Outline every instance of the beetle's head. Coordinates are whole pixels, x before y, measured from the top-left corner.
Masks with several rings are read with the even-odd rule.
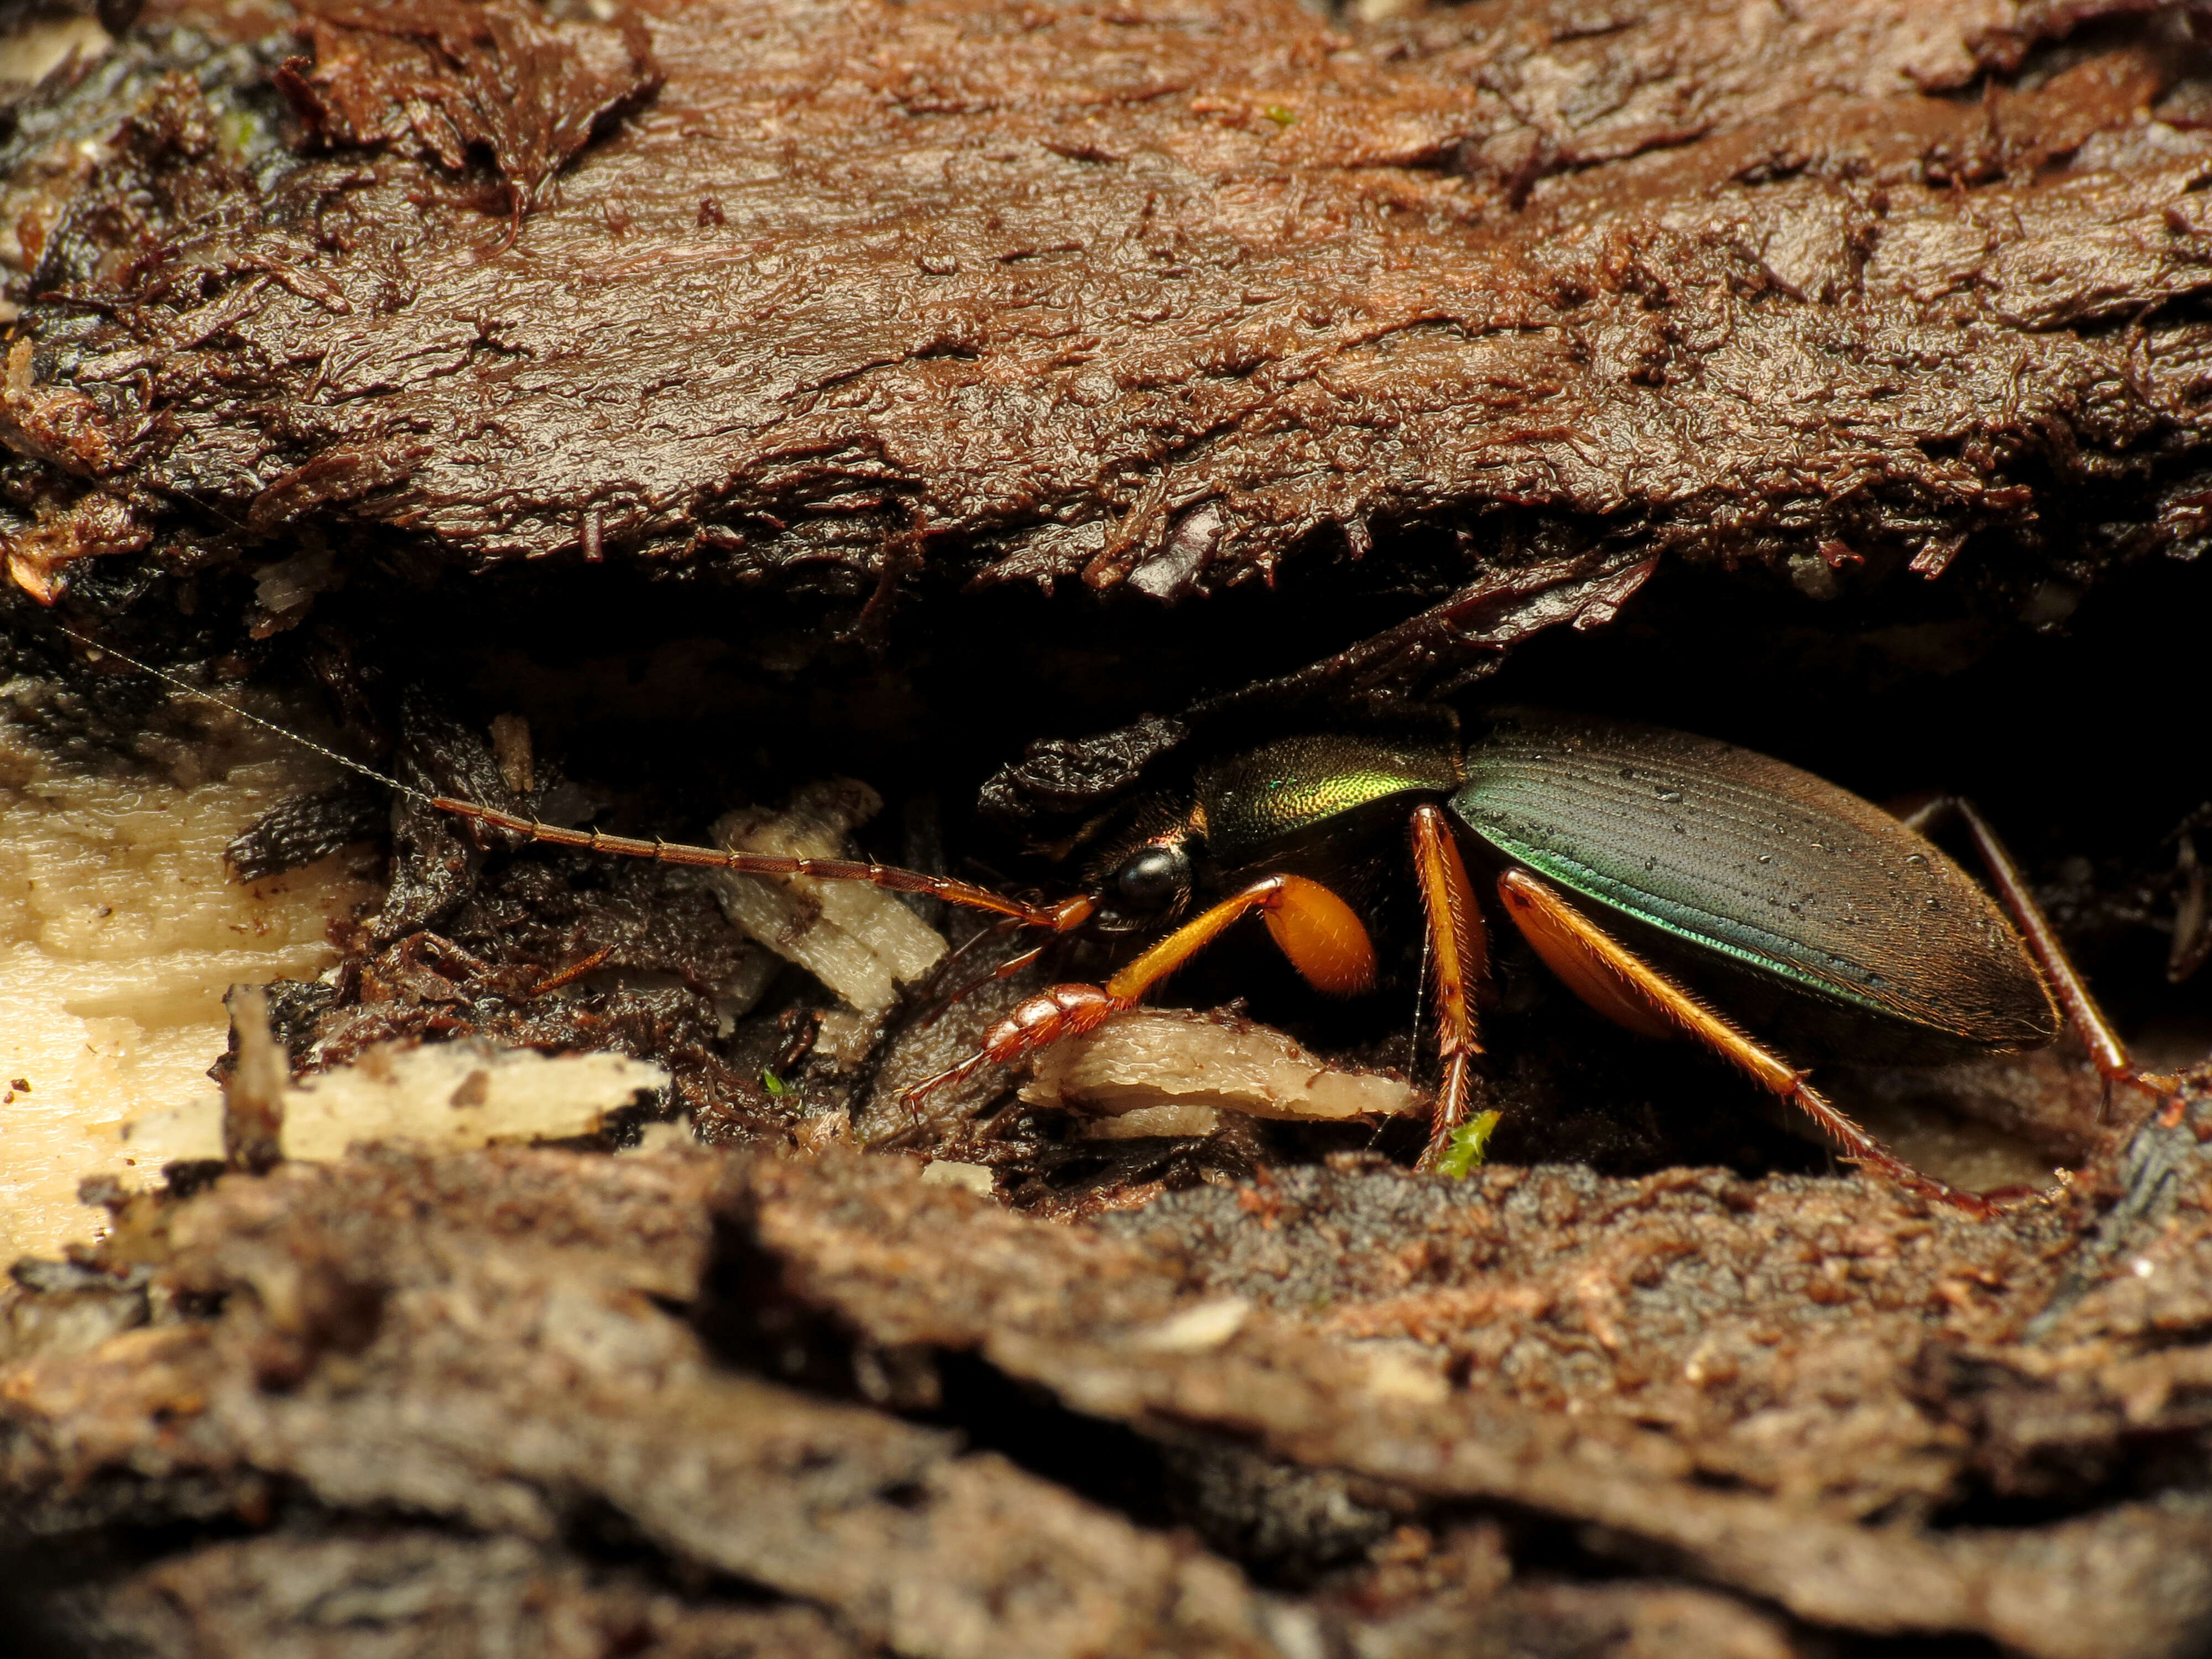
[[[1148,919],[1162,917],[1180,909],[1188,899],[1192,883],[1192,865],[1188,848],[1181,840],[1149,842],[1127,857],[1112,872],[1107,891],[1110,908],[1135,918]]]
[[[1109,934],[1149,930],[1188,909],[1195,884],[1195,861],[1201,851],[1200,830],[1188,809],[1178,810],[1172,802],[1156,798],[1139,805],[1115,833],[1102,836],[1087,870],[1087,885],[1099,896],[1095,926]]]

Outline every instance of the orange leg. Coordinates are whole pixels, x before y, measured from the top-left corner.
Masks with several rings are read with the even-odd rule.
[[[1205,911],[1152,946],[1102,985],[1058,985],[1027,1000],[987,1033],[978,1052],[963,1062],[912,1087],[906,1096],[910,1106],[936,1090],[971,1075],[986,1062],[1010,1064],[1060,1040],[1094,1030],[1112,1015],[1134,1006],[1148,992],[1250,911],[1258,910],[1277,945],[1309,982],[1328,994],[1353,995],[1371,988],[1376,969],[1374,948],[1364,925],[1344,901],[1319,883],[1291,874],[1265,878]]]
[[[1041,945],[1018,953],[963,983],[934,1006],[927,1016],[923,1023],[932,1022],[987,986],[1012,977],[1030,966],[1042,955],[1048,946]]]
[[[1970,800],[1958,796],[1936,795],[1906,804],[1898,815],[1907,826],[1925,835],[1954,817],[1965,823],[1999,899],[2021,931],[2062,1008],[2085,1043],[2094,1064],[2107,1082],[2125,1082],[2170,1094],[2178,1085],[2174,1079],[2143,1073],[2135,1066],[2118,1034],[2100,1008],[2035,899],[2025,877],[1994,829]]]
[[[1847,1159],[1885,1176],[1902,1187],[1984,1218],[1996,1211],[1990,1200],[1923,1175],[1897,1158],[1807,1084],[1805,1075],[1623,946],[1535,875],[1514,868],[1499,877],[1498,890],[1508,915],[1544,961],[1590,1005],[1639,1032],[1686,1036],[1730,1063],[1765,1090],[1804,1110]]]
[[[1430,1143],[1422,1160],[1425,1167],[1433,1164],[1449,1145],[1452,1133],[1468,1116],[1470,1061],[1480,1050],[1472,992],[1487,974],[1487,937],[1477,901],[1457,845],[1442,811],[1433,805],[1423,805],[1413,814],[1412,839],[1415,873],[1424,908],[1439,1040],[1440,1075]]]
[[[613,953],[616,946],[608,945],[589,954],[563,969],[558,970],[531,988],[526,994],[534,998],[568,985],[585,976],[605,963]]]
[[[936,996],[919,1018],[920,1024],[929,1025],[986,986],[1012,976],[1039,959],[1046,947],[1040,945],[1018,953],[981,974],[965,980],[950,993]],[[934,994],[977,946],[1010,936],[1024,925],[1020,917],[1005,916],[975,932],[941,958],[933,969],[925,988]]]

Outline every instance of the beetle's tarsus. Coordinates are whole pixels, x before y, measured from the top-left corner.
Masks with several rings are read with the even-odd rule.
[[[981,1067],[991,1057],[987,1050],[980,1049],[967,1059],[913,1085],[903,1091],[902,1097],[917,1124],[920,1121],[920,1103],[930,1094],[964,1080]]]
[[[1961,1211],[1978,1220],[1991,1219],[2006,1207],[1992,1196],[1955,1187],[1917,1170],[1889,1151],[1809,1087],[1802,1087],[1791,1096],[1791,1101],[1808,1114],[1842,1150],[1838,1156],[1861,1171],[1920,1196]],[[1808,1104],[1807,1096],[1819,1107]]]
[[[1012,1014],[989,1029],[977,1051],[963,1061],[908,1089],[904,1097],[911,1110],[919,1111],[920,1102],[930,1094],[969,1078],[987,1063],[1011,1065],[1067,1037],[1084,1035],[1098,1028],[1111,1016],[1135,1006],[1133,999],[1117,996],[1104,987],[1073,983],[1055,986],[1019,1005]]]
[[[1445,1054],[1432,1114],[1431,1146],[1432,1150],[1449,1144],[1468,1119],[1471,1090],[1470,1054],[1465,1051]]]

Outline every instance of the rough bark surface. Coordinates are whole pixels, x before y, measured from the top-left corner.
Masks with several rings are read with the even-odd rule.
[[[2212,1526],[2189,1459],[2160,1454],[2204,1425],[2212,1183],[2203,1096],[2180,1127],[2147,1127],[2100,1182],[2121,1201],[2092,1227],[2086,1196],[1983,1226],[1849,1181],[1747,1182],[1701,1170],[1617,1181],[1566,1168],[1496,1172],[1466,1187],[1347,1163],[1187,1194],[1096,1228],[1054,1225],[922,1182],[896,1158],[496,1152],[231,1175],[191,1198],[133,1200],[94,1261],[19,1270],[0,1353],[0,1470],[13,1544],[234,1516],[250,1534],[121,1569],[72,1616],[140,1651],[368,1653],[402,1633],[623,1630],[628,1650],[975,1655],[1498,1651],[1808,1653],[1818,1631],[1978,1633],[2044,1659],[2191,1654],[2212,1633]],[[2039,1524],[1977,1520],[1990,1494],[2039,1499]],[[1574,1559],[1629,1563],[1644,1574],[1595,1583],[1559,1574]]]
[[[988,581],[1125,583],[1162,599],[1273,569],[1296,550],[1362,553],[1382,531],[1528,508],[1580,534],[1715,560],[1941,568],[1972,542],[2028,573],[2203,544],[2208,151],[2185,18],[2130,3],[1592,7],[1564,0],[1488,0],[1373,28],[1335,27],[1282,0],[1233,5],[652,3],[557,23],[520,0],[417,9],[316,2],[294,35],[249,9],[164,9],[131,52],[19,129],[7,170],[34,185],[0,435],[19,458],[9,550],[18,582],[48,595],[76,557],[151,545],[179,569],[306,538],[390,538],[442,564],[621,556],[745,576],[890,581],[923,568]],[[55,143],[82,134],[111,148],[96,169]]]

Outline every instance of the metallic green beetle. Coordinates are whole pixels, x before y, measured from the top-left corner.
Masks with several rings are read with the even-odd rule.
[[[1807,1113],[1846,1157],[1908,1187],[1983,1214],[1991,1204],[1911,1170],[1808,1085],[1804,1073],[1719,1010],[1725,1006],[1814,1056],[1916,1061],[2015,1051],[2049,1044],[2070,1015],[2107,1078],[2146,1083],[2070,965],[2004,848],[1968,802],[1933,797],[1899,816],[1772,757],[1678,731],[1584,716],[1516,710],[1492,714],[1466,744],[1324,733],[1273,739],[1198,769],[1188,797],[1143,802],[1100,867],[1090,921],[1178,925],[1101,985],[1060,985],[1028,1001],[987,1035],[981,1054],[915,1091],[919,1096],[986,1060],[1012,1061],[1127,1008],[1244,914],[1256,910],[1292,964],[1319,990],[1353,995],[1373,985],[1376,956],[1360,914],[1375,876],[1377,825],[1395,823],[1408,838],[1426,926],[1443,1071],[1427,1162],[1446,1161],[1468,1107],[1468,1063],[1480,1051],[1472,994],[1488,963],[1482,906],[1464,854],[1486,869],[1501,911],[1577,996],[1632,1030],[1696,1041]],[[1991,874],[1994,897],[1923,833],[1949,816],[1963,819]]]
[[[1968,801],[1933,796],[1896,815],[1771,757],[1664,728],[1579,715],[1510,710],[1492,714],[1466,743],[1336,733],[1294,735],[1251,746],[1197,769],[1188,793],[1137,802],[1094,872],[1094,890],[1054,903],[1030,903],[973,884],[860,861],[787,858],[645,842],[549,826],[447,798],[434,805],[555,844],[755,874],[855,880],[935,896],[1059,933],[1087,925],[1166,931],[1102,984],[1060,984],[1027,1000],[988,1033],[976,1054],[909,1091],[915,1099],[989,1062],[1012,1063],[1133,1006],[1165,977],[1248,913],[1257,913],[1292,965],[1320,991],[1354,996],[1375,984],[1376,957],[1362,912],[1382,868],[1373,856],[1378,827],[1397,825],[1407,836],[1425,924],[1442,1070],[1426,1164],[1445,1162],[1469,1108],[1471,1060],[1480,1052],[1473,994],[1488,969],[1483,903],[1464,854],[1486,868],[1498,906],[1553,970],[1586,1003],[1632,1030],[1697,1042],[1808,1115],[1847,1158],[1910,1188],[1984,1215],[1994,1204],[1912,1170],[1827,1102],[1798,1068],[1720,1010],[1723,1005],[1787,1036],[1802,1053],[1903,1060],[2008,1052],[2048,1044],[2071,1018],[2107,1079],[2171,1087],[2138,1071],[2070,963],[2001,842]],[[1978,884],[1923,832],[1953,817],[1963,822],[1989,872],[1994,894]]]

